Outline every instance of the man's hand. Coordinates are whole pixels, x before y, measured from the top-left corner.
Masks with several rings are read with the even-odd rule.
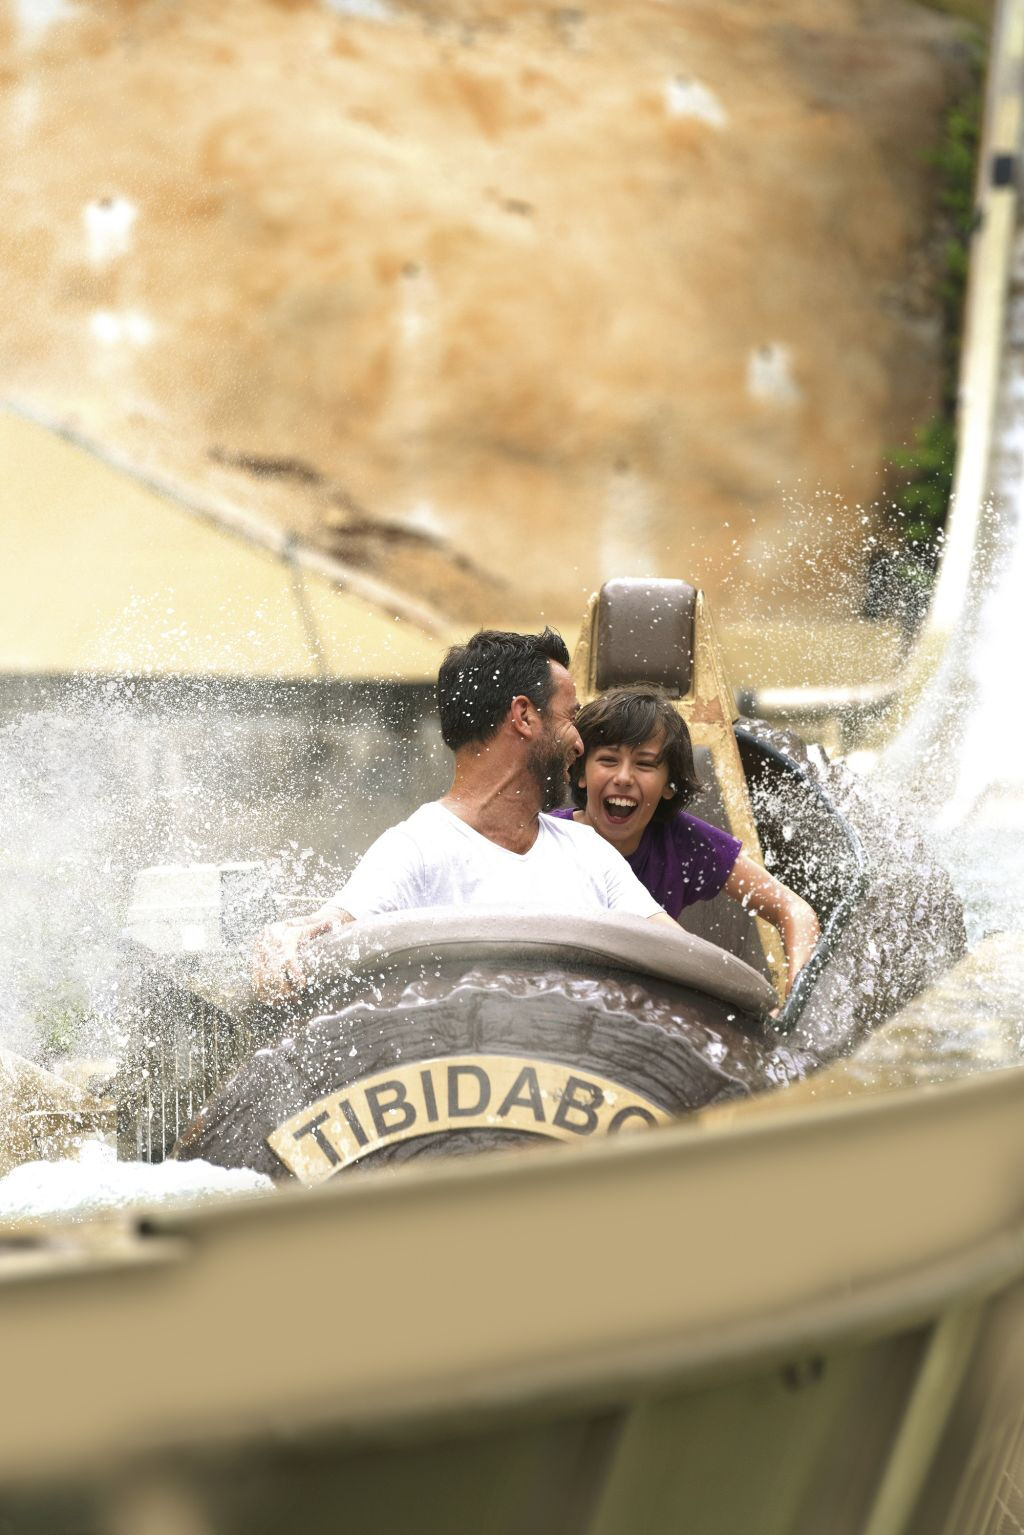
[[[312,940],[353,921],[350,914],[335,907],[325,907],[308,917],[287,919],[270,925],[258,935],[254,952],[252,975],[254,991],[260,1000],[271,1002],[282,1001],[304,988],[309,980],[303,952]]]

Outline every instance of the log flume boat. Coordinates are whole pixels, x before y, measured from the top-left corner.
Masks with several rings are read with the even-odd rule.
[[[962,955],[964,921],[947,876],[899,814],[793,735],[736,716],[703,595],[680,580],[620,580],[607,583],[589,606],[573,669],[582,699],[620,683],[655,681],[669,692],[690,728],[705,786],[695,812],[729,830],[820,912],[823,930],[818,947],[783,1006],[784,963],[776,933],[721,896],[683,912],[693,930],[677,937],[634,917],[426,910],[367,920],[310,950],[311,985],[285,1009],[258,1004],[244,981],[245,943],[197,956],[173,952],[174,920],[133,950],[141,974],[136,1036],[145,1046],[124,1059],[121,1100],[122,1147],[128,1155],[194,1157],[312,1184],[353,1169],[421,1157],[618,1134],[663,1124],[692,1110],[797,1080],[854,1044]]]

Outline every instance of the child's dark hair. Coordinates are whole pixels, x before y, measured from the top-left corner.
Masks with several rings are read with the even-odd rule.
[[[587,798],[586,789],[580,786],[588,753],[603,746],[638,746],[653,736],[661,734],[665,737],[660,760],[668,765],[668,785],[675,790],[672,797],[659,800],[653,820],[668,821],[698,793],[702,786],[696,773],[690,736],[685,722],[662,690],[651,685],[639,684],[609,690],[582,708],[574,723],[584,743],[584,754],[570,769],[571,792],[576,808],[584,809]]]

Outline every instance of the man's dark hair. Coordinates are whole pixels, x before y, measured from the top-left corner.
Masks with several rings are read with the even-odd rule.
[[[494,734],[516,696],[525,695],[542,715],[555,689],[549,664],[552,660],[567,668],[571,659],[564,641],[556,632],[547,627],[537,636],[511,632],[487,630],[478,631],[464,644],[450,648],[438,673],[437,696],[442,738],[453,751],[471,742],[482,742]]]
[[[689,732],[686,724],[665,693],[651,685],[637,684],[608,691],[582,708],[575,723],[584,745],[584,755],[570,766],[570,782],[573,800],[577,808],[584,809],[588,792],[579,784],[590,752],[603,746],[638,746],[657,734],[665,737],[659,761],[667,763],[669,786],[675,790],[671,798],[660,800],[652,820],[668,821],[699,792],[702,786],[696,772]]]

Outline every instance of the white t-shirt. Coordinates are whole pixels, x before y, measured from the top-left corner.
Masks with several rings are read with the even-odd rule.
[[[386,831],[368,849],[345,886],[330,902],[357,918],[414,908],[486,906],[574,914],[608,909],[644,918],[663,910],[634,874],[625,859],[590,827],[541,815],[537,839],[525,854],[514,853],[489,840],[436,801],[419,807],[409,818]]]

